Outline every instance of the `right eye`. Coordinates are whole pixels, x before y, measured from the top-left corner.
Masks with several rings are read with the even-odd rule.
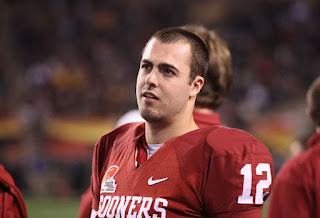
[[[151,67],[149,64],[142,64],[141,66],[141,70],[142,69],[148,70],[152,68]]]

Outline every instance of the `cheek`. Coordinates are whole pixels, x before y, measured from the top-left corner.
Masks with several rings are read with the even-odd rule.
[[[138,74],[136,81],[136,89],[142,88],[141,87],[144,83],[144,78],[142,78],[141,74]]]
[[[171,90],[172,95],[175,101],[183,102],[188,100],[189,98],[190,86],[184,85],[180,85],[182,86],[173,86]]]
[[[140,77],[138,75],[136,82],[136,91],[135,89],[136,93],[137,100],[139,100],[139,97],[138,99],[139,96],[140,91],[141,93],[142,86],[140,81],[142,81],[138,78]]]

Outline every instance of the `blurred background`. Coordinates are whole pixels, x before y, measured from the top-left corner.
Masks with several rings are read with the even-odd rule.
[[[305,93],[314,78],[320,75],[320,2],[315,0],[243,0],[239,1],[225,0],[152,0],[131,1],[127,0],[108,1],[96,0],[29,0],[25,1],[11,0],[0,1],[0,161],[12,175],[25,198],[30,217],[76,217],[81,195],[89,185],[91,172],[91,158],[94,145],[99,137],[115,127],[116,120],[128,110],[136,108],[135,84],[142,48],[151,35],[160,28],[190,24],[201,24],[215,31],[228,43],[233,59],[234,83],[230,94],[219,110],[225,125],[246,130],[265,143],[273,155],[276,172],[287,158],[296,153],[293,144],[296,140],[303,142],[313,133],[313,127],[305,114]]]

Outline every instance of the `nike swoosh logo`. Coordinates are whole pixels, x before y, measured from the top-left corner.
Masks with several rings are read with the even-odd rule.
[[[153,176],[151,177],[150,177],[148,181],[148,185],[153,185],[164,181],[168,179],[168,177],[160,179],[153,180]]]

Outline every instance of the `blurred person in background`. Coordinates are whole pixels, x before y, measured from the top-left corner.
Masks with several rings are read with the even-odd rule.
[[[205,128],[199,128],[193,120],[193,111],[197,95],[203,86],[205,75],[208,67],[209,53],[203,41],[194,34],[180,28],[170,28],[158,31],[150,39],[143,50],[137,79],[136,94],[140,114],[147,121],[143,123],[131,123],[120,127],[101,137],[96,144],[93,157],[91,189],[93,196],[92,210],[91,217],[108,217],[130,215],[144,216],[157,215],[172,217],[184,217],[188,216],[209,217],[261,217],[263,203],[271,189],[273,173],[273,163],[271,154],[265,146],[251,135],[241,130],[233,129],[215,125]],[[251,189],[255,190],[254,194]]]
[[[27,218],[27,212],[24,200],[22,195],[18,187],[16,186],[14,181],[11,175],[5,170],[4,166],[0,164],[0,217],[7,218]]]
[[[299,136],[292,141],[289,146],[289,152],[288,159],[293,157],[307,150],[308,149],[308,145],[307,144],[308,140],[313,133],[314,132],[314,128],[309,130],[309,125],[306,129],[308,130],[303,134]]]
[[[121,116],[118,120],[116,124],[116,127],[119,127],[125,124],[133,122],[143,122],[145,121],[141,116],[138,109],[133,109],[131,110],[130,110]]]
[[[268,217],[272,218],[277,217],[303,218],[320,217],[320,136],[320,76],[311,85],[307,91],[306,98],[307,105],[306,110],[307,114],[315,125],[316,133],[310,137],[307,143],[308,146],[308,150],[293,157],[284,164],[278,173],[275,182],[268,209]]]
[[[215,31],[208,29],[201,25],[190,24],[180,27],[195,34],[204,41],[209,51],[209,65],[204,84],[200,92],[197,97],[193,115],[195,121],[199,128],[207,127],[211,125],[221,125],[222,123],[219,114],[215,111],[222,103],[229,92],[232,82],[232,67],[231,54],[227,45]],[[91,212],[92,196],[91,190],[89,189],[81,196],[81,200],[79,214],[79,218],[90,217]],[[140,122],[144,121],[137,109],[133,109],[121,116],[117,122],[116,127],[132,122]]]
[[[232,67],[231,54],[226,43],[221,39],[217,33],[212,30],[209,30],[203,26],[199,25],[186,25],[181,27],[182,28],[194,33],[203,40],[207,47],[209,52],[209,66],[208,71],[206,75],[205,82],[200,92],[197,97],[195,106],[193,114],[195,121],[200,128],[205,127],[212,125],[221,125],[220,115],[215,111],[222,103],[229,92],[232,84]]]

